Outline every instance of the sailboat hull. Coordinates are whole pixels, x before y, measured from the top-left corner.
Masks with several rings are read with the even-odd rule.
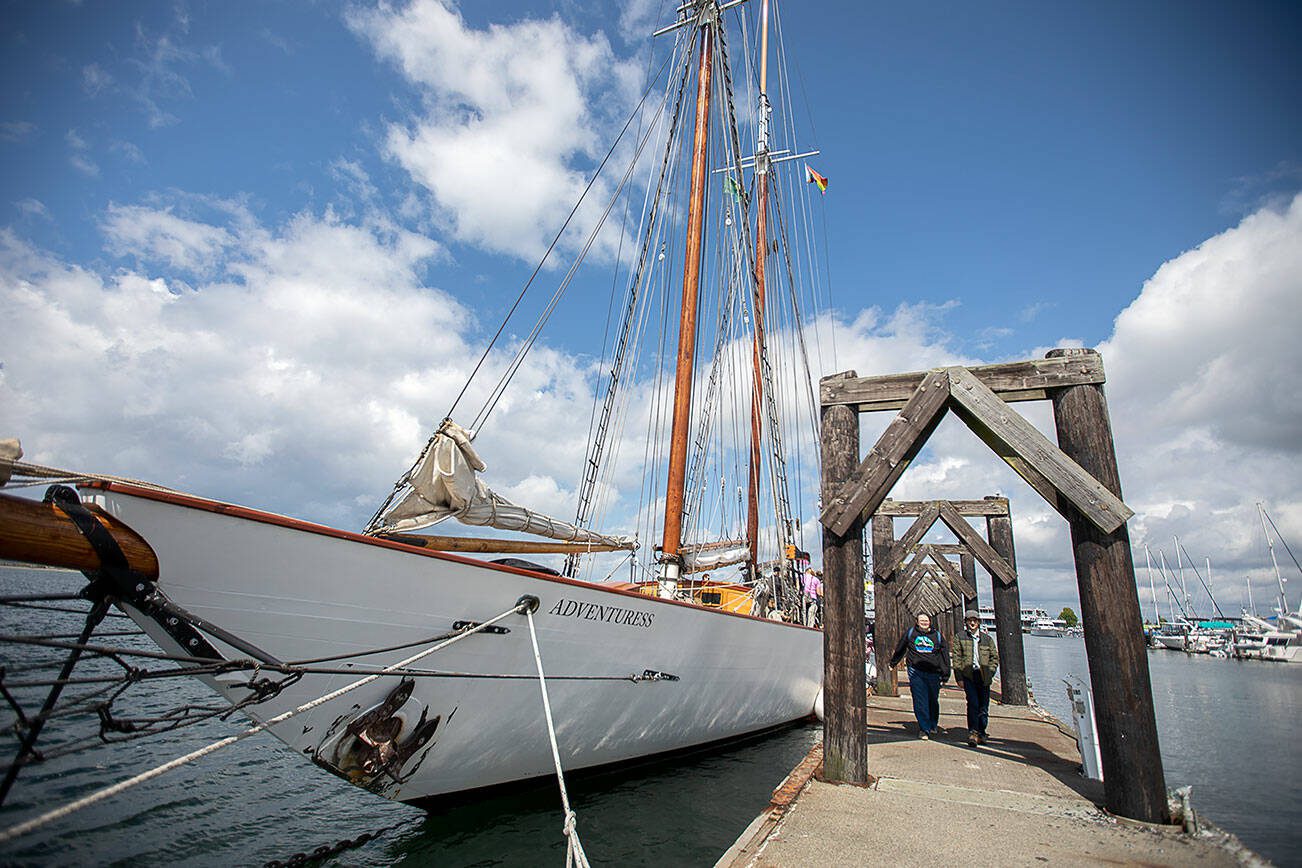
[[[448,632],[459,622],[483,622],[512,608],[524,594],[540,599],[535,620],[562,761],[567,770],[604,765],[740,736],[808,716],[822,683],[822,636],[818,631],[428,551],[208,501],[111,485],[83,489],[82,496],[128,524],[153,546],[160,563],[159,589],[170,601],[283,661],[306,660],[410,643]],[[508,632],[475,634],[413,665],[443,675],[408,679],[386,676],[271,728],[291,750],[389,799],[414,800],[552,774],[552,764],[527,619],[514,614],[500,623]],[[262,722],[418,652],[419,646],[324,664],[356,670],[347,674],[311,674],[246,712]],[[203,679],[231,702],[247,697],[247,672]],[[127,610],[166,651],[187,652],[152,618]],[[211,644],[231,659],[248,656],[214,639]],[[377,731],[387,740],[388,750],[373,749]]]

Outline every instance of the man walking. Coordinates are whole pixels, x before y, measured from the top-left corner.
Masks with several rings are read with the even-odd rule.
[[[914,711],[919,727],[919,738],[926,740],[935,734],[938,725],[940,685],[949,678],[951,665],[949,648],[940,629],[933,630],[930,615],[918,613],[915,625],[905,633],[891,658],[891,667],[907,656],[907,670]]]
[[[990,697],[990,688],[999,663],[999,657],[996,644],[990,635],[980,629],[980,617],[976,611],[966,611],[965,616],[965,632],[955,639],[952,655],[952,667],[957,679],[964,689],[967,702],[968,745],[973,746],[987,743],[988,712]]]

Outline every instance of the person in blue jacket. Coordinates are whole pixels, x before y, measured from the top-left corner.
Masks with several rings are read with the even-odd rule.
[[[949,679],[951,668],[950,649],[940,629],[933,629],[930,616],[921,612],[916,617],[916,624],[905,633],[891,658],[892,667],[905,657],[914,713],[919,727],[919,738],[926,740],[936,733],[939,714],[939,691],[941,684]]]

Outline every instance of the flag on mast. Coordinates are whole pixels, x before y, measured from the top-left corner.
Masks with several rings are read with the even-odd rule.
[[[826,192],[829,182],[827,178],[814,170],[806,163],[807,182],[815,184],[822,194]]]
[[[730,195],[740,203],[742,200],[742,192],[740,187],[736,180],[730,175],[724,176],[724,189],[726,194]]]

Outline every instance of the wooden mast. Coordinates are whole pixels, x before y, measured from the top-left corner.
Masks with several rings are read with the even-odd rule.
[[[687,453],[690,425],[692,386],[706,188],[713,44],[713,28],[718,16],[714,0],[702,0],[698,21],[700,46],[696,113],[678,349],[662,550],[662,563],[659,592],[662,597],[674,597],[681,568],[680,555]]]
[[[759,541],[758,500],[762,427],[761,407],[763,399],[762,356],[766,297],[765,266],[767,247],[767,208],[769,172],[768,139],[769,103],[766,92],[768,43],[768,0],[763,1],[761,15],[761,49],[759,103],[759,121],[755,159],[756,179],[756,233],[754,261],[755,292],[753,346],[753,385],[751,397],[751,431],[747,499],[747,538],[750,551],[749,574],[752,580],[758,580],[757,570]]]

